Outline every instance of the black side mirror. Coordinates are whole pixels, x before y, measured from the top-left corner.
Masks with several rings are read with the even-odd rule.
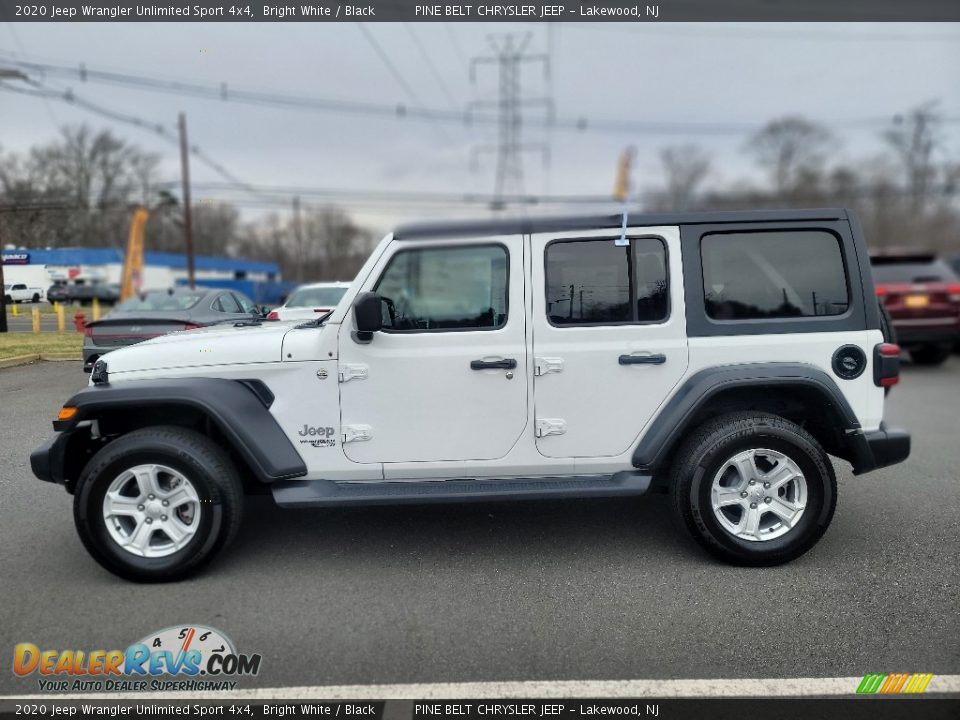
[[[360,343],[370,343],[373,337],[373,333],[381,330],[383,326],[382,309],[382,299],[377,293],[367,292],[359,295],[354,303],[354,310],[356,330],[353,334],[353,339]]]

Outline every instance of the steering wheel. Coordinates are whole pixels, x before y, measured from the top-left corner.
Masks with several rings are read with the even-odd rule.
[[[391,324],[393,327],[396,323],[397,314],[396,306],[393,300],[389,297],[381,296],[382,302],[386,305],[391,322]]]

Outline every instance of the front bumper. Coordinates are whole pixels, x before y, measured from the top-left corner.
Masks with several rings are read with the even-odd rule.
[[[66,484],[65,469],[66,450],[71,434],[70,430],[65,432],[58,432],[50,439],[40,447],[33,451],[30,456],[30,463],[31,469],[35,476],[41,480],[61,484]]]
[[[853,462],[854,474],[860,474],[899,463],[907,459],[910,453],[911,445],[911,436],[905,430],[887,427],[882,423],[877,431],[863,433],[860,437]]]

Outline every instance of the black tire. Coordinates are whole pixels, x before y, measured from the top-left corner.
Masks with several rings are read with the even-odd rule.
[[[916,347],[910,349],[909,353],[913,362],[919,365],[927,365],[934,366],[942,364],[948,359],[952,351],[951,345],[947,344],[929,344]]]
[[[125,579],[141,582],[160,582],[180,579],[197,570],[231,542],[240,527],[243,502],[242,484],[235,467],[223,450],[202,434],[188,429],[170,426],[158,426],[134,431],[111,442],[94,455],[80,475],[74,496],[74,518],[78,533],[88,551],[104,568]],[[151,558],[138,556],[120,547],[108,532],[102,511],[103,499],[109,485],[127,468],[144,463],[163,464],[183,474],[193,485],[201,500],[201,511],[194,537],[180,550],[164,557]]]
[[[32,297],[32,303],[36,304],[40,302],[40,295],[35,293]]]
[[[4,301],[6,304],[10,304],[12,303],[12,299],[10,295],[4,295]]]
[[[817,441],[798,425],[779,416],[757,412],[737,412],[720,416],[697,427],[677,451],[671,477],[671,490],[676,517],[698,543],[715,557],[732,564],[747,566],[771,566],[788,562],[802,555],[815,545],[829,526],[835,510],[837,491],[835,474],[829,458]],[[796,525],[779,537],[761,541],[744,540],[725,530],[714,514],[711,501],[711,489],[714,478],[730,457],[750,448],[772,450],[784,454],[799,466],[806,481],[807,493],[805,508]]]

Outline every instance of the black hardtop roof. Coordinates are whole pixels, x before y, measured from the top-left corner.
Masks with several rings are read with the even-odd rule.
[[[393,238],[401,240],[523,234],[545,232],[557,232],[607,228],[616,229],[621,227],[623,214],[615,213],[573,216],[543,216],[412,223],[400,226],[394,231]],[[652,226],[720,224],[729,223],[804,221],[832,221],[848,219],[848,211],[840,208],[819,209],[749,210],[657,213],[629,212],[628,221],[629,226]]]

